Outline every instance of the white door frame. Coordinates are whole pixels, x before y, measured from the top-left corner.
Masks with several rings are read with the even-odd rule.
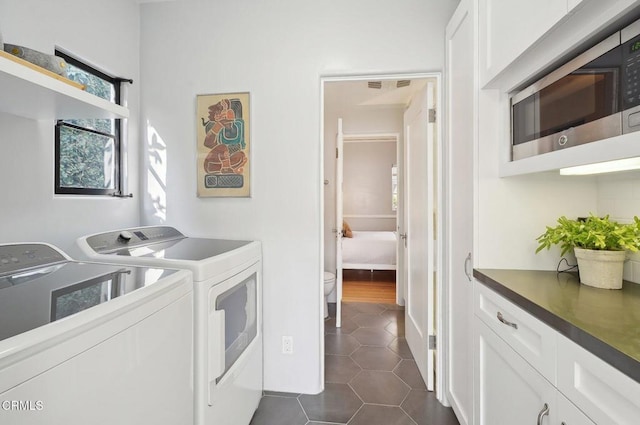
[[[325,119],[324,88],[326,83],[344,81],[392,80],[403,80],[420,79],[435,77],[438,81],[436,106],[440,111],[444,111],[443,94],[444,89],[442,72],[427,72],[423,73],[363,75],[347,75],[321,76],[319,89],[320,107],[320,177],[318,181],[318,191],[320,210],[319,240],[320,244],[319,251],[320,255],[318,283],[318,301],[320,320],[318,334],[320,339],[321,379],[321,387],[324,389],[324,301],[324,268],[325,258],[324,253],[325,247],[324,204],[324,184],[325,180],[324,169],[325,131],[324,127]],[[444,193],[442,186],[445,180],[444,159],[444,133],[442,113],[436,113],[436,122],[439,130],[436,141],[438,156],[437,218],[437,244],[438,256],[436,289],[435,309],[437,316],[437,323],[436,330],[440,343],[436,353],[436,395],[439,401],[447,406],[446,393],[446,385],[447,355],[445,345],[441,342],[447,339],[444,317],[445,319],[446,313],[443,309],[447,304],[447,291],[439,289],[444,287],[444,239],[444,224],[443,220],[445,216],[443,208],[445,204],[443,197]]]
[[[396,164],[399,168],[400,172],[402,173],[403,166],[399,163],[401,159],[399,155],[401,148],[400,133],[343,133],[343,144],[354,143],[396,143]],[[397,304],[404,305],[404,290],[403,277],[398,275],[399,267],[399,244],[402,243],[399,239],[396,245],[396,291],[395,296]],[[402,209],[399,204],[398,212],[396,210],[396,231],[398,227],[402,220],[400,216]],[[375,217],[382,218],[390,218],[382,215]],[[400,193],[399,198],[402,202],[402,193]],[[400,190],[405,190],[401,186]],[[342,161],[343,167],[344,162]]]
[[[342,321],[341,312],[342,314],[342,302],[343,282],[342,255],[343,223],[343,208],[344,156],[344,141],[343,122],[342,118],[338,118],[336,142],[335,199],[335,220],[336,250],[335,254],[336,258],[336,274],[335,278],[336,304],[336,327],[340,329]]]

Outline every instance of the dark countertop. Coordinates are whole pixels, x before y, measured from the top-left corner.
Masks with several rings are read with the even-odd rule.
[[[635,380],[640,383],[640,285],[624,281],[622,290],[611,290],[594,288],[580,284],[577,274],[547,271],[490,269],[474,269],[474,277],[484,284],[576,343]]]

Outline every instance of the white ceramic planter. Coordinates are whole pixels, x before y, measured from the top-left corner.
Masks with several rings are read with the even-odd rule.
[[[577,259],[578,263],[580,282],[586,285],[598,288],[609,289],[621,289],[622,287],[624,262],[626,257],[626,251],[615,251],[593,250],[574,248],[575,255]]]

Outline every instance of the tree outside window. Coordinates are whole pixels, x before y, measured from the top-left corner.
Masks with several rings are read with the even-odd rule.
[[[55,194],[110,195],[119,193],[120,119],[66,119],[56,122],[56,175]],[[87,92],[115,103],[120,103],[118,80],[103,73],[63,53],[56,51],[57,55],[61,56],[66,60],[68,67],[68,78],[85,85]]]

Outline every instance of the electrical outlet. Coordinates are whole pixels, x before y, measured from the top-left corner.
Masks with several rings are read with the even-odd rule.
[[[293,354],[293,337],[291,336],[283,336],[282,339],[282,353],[285,354]]]

